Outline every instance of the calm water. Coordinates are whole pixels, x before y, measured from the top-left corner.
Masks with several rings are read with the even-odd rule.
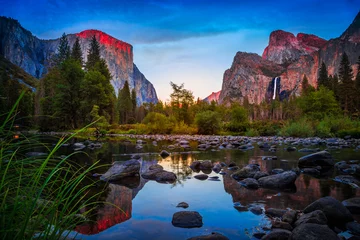
[[[157,154],[170,143],[162,142],[155,146],[149,140],[142,150],[135,149],[135,144],[120,142],[104,142],[103,147],[97,150],[88,151],[89,157],[83,156],[78,158],[79,164],[91,164],[94,158],[101,159],[101,163],[108,163],[130,159],[131,153],[140,153],[142,157],[142,170],[149,166],[158,163],[166,170],[174,172],[178,178],[178,182],[171,184],[164,184],[133,177],[127,185],[109,184],[105,197],[106,201],[118,206],[122,211],[111,205],[103,205],[98,208],[93,224],[79,226],[75,229],[79,233],[78,238],[90,239],[183,239],[216,231],[225,235],[231,239],[251,239],[252,233],[261,230],[261,227],[269,225],[269,220],[263,215],[258,216],[248,211],[240,211],[234,208],[233,202],[239,202],[246,207],[252,204],[260,205],[264,208],[302,209],[312,202],[324,196],[332,196],[341,201],[349,197],[360,196],[360,191],[350,186],[332,181],[335,171],[326,178],[319,179],[306,175],[301,174],[296,181],[296,191],[292,193],[286,193],[267,189],[249,190],[243,187],[236,181],[230,177],[231,172],[227,171],[227,175],[222,175],[211,172],[208,176],[219,176],[220,181],[201,181],[192,177],[196,174],[188,166],[195,160],[211,160],[215,162],[235,163],[240,167],[252,163],[258,163],[265,172],[277,168],[290,169],[297,166],[297,159],[307,153],[285,151],[283,146],[278,146],[278,151],[274,153],[267,152],[258,148],[245,152],[236,149],[228,150],[211,150],[204,152],[196,151],[196,143],[192,143],[193,152],[173,152],[171,156],[163,159]],[[203,218],[203,227],[188,229],[174,227],[171,223],[172,217],[175,212],[183,210],[182,208],[176,208],[177,203],[186,201],[190,205],[187,210],[199,212]],[[360,153],[350,149],[331,151],[336,160],[360,160]],[[266,161],[262,160],[262,156],[274,156],[278,156],[278,160]]]

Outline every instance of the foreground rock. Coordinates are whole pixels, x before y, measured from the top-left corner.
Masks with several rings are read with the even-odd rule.
[[[261,240],[288,240],[291,234],[291,231],[283,229],[273,229],[270,233],[262,237]]]
[[[304,156],[299,159],[298,166],[301,167],[310,167],[319,166],[330,167],[334,166],[334,160],[330,153],[326,151],[321,151],[316,153],[315,153]]]
[[[295,226],[298,226],[305,223],[312,223],[316,224],[325,225],[327,224],[327,219],[324,213],[320,210],[315,210],[315,211],[305,214],[304,214],[295,222]]]
[[[327,219],[330,226],[343,226],[348,222],[353,221],[353,218],[351,214],[347,208],[343,205],[339,201],[332,197],[323,197],[312,203],[304,209],[304,214],[312,212],[316,210],[321,210],[325,215]]]
[[[360,214],[360,198],[356,197],[357,198],[351,198],[343,201],[342,204],[353,214]]]
[[[306,223],[300,225],[294,229],[289,239],[294,240],[305,240],[303,239],[312,240],[339,240],[339,239],[335,232],[330,229],[327,225],[322,225],[311,223]]]
[[[208,235],[203,235],[189,238],[186,240],[228,240],[228,238],[221,234],[214,232],[212,232],[212,233]]]
[[[239,170],[238,170],[232,174],[232,177],[237,180],[248,178],[254,178],[254,176],[258,171],[259,173],[260,169],[259,165],[255,164],[250,164],[245,167]]]
[[[123,178],[138,175],[140,170],[140,164],[138,160],[133,159],[123,162],[115,162],[111,168],[104,174],[100,177],[101,180],[106,181],[112,181],[119,180]]]
[[[276,189],[285,189],[294,186],[295,181],[297,177],[296,173],[292,171],[287,171],[282,173],[265,177],[260,178],[258,181],[260,186],[265,188]]]
[[[202,217],[198,212],[194,211],[182,211],[174,213],[172,220],[172,224],[176,227],[187,228],[191,228],[202,227],[203,223],[202,221]]]

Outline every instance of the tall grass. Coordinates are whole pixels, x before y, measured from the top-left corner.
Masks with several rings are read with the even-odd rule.
[[[35,236],[39,239],[58,239],[66,237],[69,233],[80,221],[84,221],[97,204],[101,191],[96,194],[89,194],[90,190],[95,186],[96,182],[88,180],[89,173],[97,167],[97,163],[85,168],[69,162],[74,153],[64,157],[57,157],[56,153],[62,145],[74,137],[76,133],[68,137],[61,137],[53,147],[39,143],[34,137],[28,137],[12,130],[16,116],[16,111],[23,93],[14,106],[4,118],[4,122],[0,126],[0,239],[29,239]],[[39,145],[47,150],[47,154],[42,156],[30,156],[26,154]],[[91,209],[85,212],[80,213],[80,209]]]

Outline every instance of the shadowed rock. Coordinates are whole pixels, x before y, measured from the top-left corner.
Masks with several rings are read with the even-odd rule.
[[[282,173],[265,177],[260,178],[258,181],[261,187],[273,189],[285,189],[289,187],[289,186],[293,186],[297,177],[296,173],[295,173],[292,171],[287,171]]]
[[[203,235],[189,238],[186,240],[228,240],[228,238],[221,234],[214,232],[212,232],[212,233],[208,235]]]
[[[322,225],[310,223],[306,223],[300,225],[294,229],[289,239],[294,240],[305,240],[303,239],[312,240],[339,240],[339,239],[336,233],[330,229],[327,225]]]
[[[334,166],[334,160],[332,156],[329,152],[325,151],[322,151],[315,153],[304,156],[299,159],[298,166],[301,167],[310,167],[319,166],[330,167]]]
[[[203,223],[202,222],[202,217],[198,212],[194,211],[179,211],[181,212],[176,212],[173,216],[172,220],[172,224],[176,227],[187,228],[193,228],[202,227]]]
[[[106,181],[120,180],[122,178],[132,176],[139,174],[140,166],[140,164],[138,160],[136,160],[132,159],[124,162],[115,162],[113,166],[104,174],[100,177],[101,180]]]

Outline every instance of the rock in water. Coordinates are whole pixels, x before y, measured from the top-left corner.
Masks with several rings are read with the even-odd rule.
[[[316,210],[321,210],[325,215],[328,221],[329,226],[330,225],[337,226],[343,226],[348,222],[353,221],[353,218],[351,214],[348,209],[337,200],[335,198],[331,197],[327,196],[329,197],[324,197],[319,199],[312,203],[304,209],[304,213],[308,213],[312,212]]]
[[[253,178],[247,178],[245,179],[241,181],[240,180],[240,184],[247,188],[252,189],[257,189],[259,188],[259,184],[257,180]]]
[[[339,239],[336,233],[330,229],[327,225],[322,225],[310,223],[304,223],[295,228],[292,233],[289,239],[294,240],[339,240]]]
[[[160,156],[163,158],[167,158],[166,157],[170,156],[170,153],[165,150],[163,150],[160,152]]]
[[[327,224],[327,219],[324,213],[320,210],[315,210],[315,211],[305,214],[304,214],[295,222],[295,226],[298,226],[305,223],[312,223],[316,224],[325,225]]]
[[[299,159],[298,166],[301,167],[310,167],[319,166],[330,167],[334,166],[334,160],[330,153],[326,151],[321,151],[316,153],[315,153],[304,156]]]
[[[202,227],[203,223],[202,221],[202,217],[198,212],[194,211],[182,211],[174,213],[172,220],[172,224],[176,227],[187,228],[193,228]]]
[[[250,164],[245,167],[239,170],[238,170],[232,174],[232,177],[237,180],[248,178],[253,178],[256,173],[256,172],[260,171],[260,169],[259,165],[255,164]]]
[[[273,229],[271,232],[261,238],[261,240],[288,240],[290,235],[291,235],[291,231],[283,229]]]
[[[221,234],[214,232],[212,232],[212,233],[208,235],[203,235],[189,238],[186,240],[228,240],[228,238]]]
[[[104,174],[100,177],[101,180],[106,181],[111,181],[118,180],[125,177],[134,176],[138,174],[140,169],[140,165],[139,161],[133,159],[123,162],[115,162],[113,166]]]
[[[273,189],[285,189],[289,187],[290,186],[294,185],[295,181],[297,177],[296,173],[295,173],[292,171],[287,171],[282,173],[265,177],[260,178],[258,181],[261,187]]]
[[[189,206],[189,204],[185,202],[181,202],[175,207],[188,208]]]
[[[356,197],[354,198],[352,198],[344,200],[342,203],[352,214],[360,214],[360,198]]]

